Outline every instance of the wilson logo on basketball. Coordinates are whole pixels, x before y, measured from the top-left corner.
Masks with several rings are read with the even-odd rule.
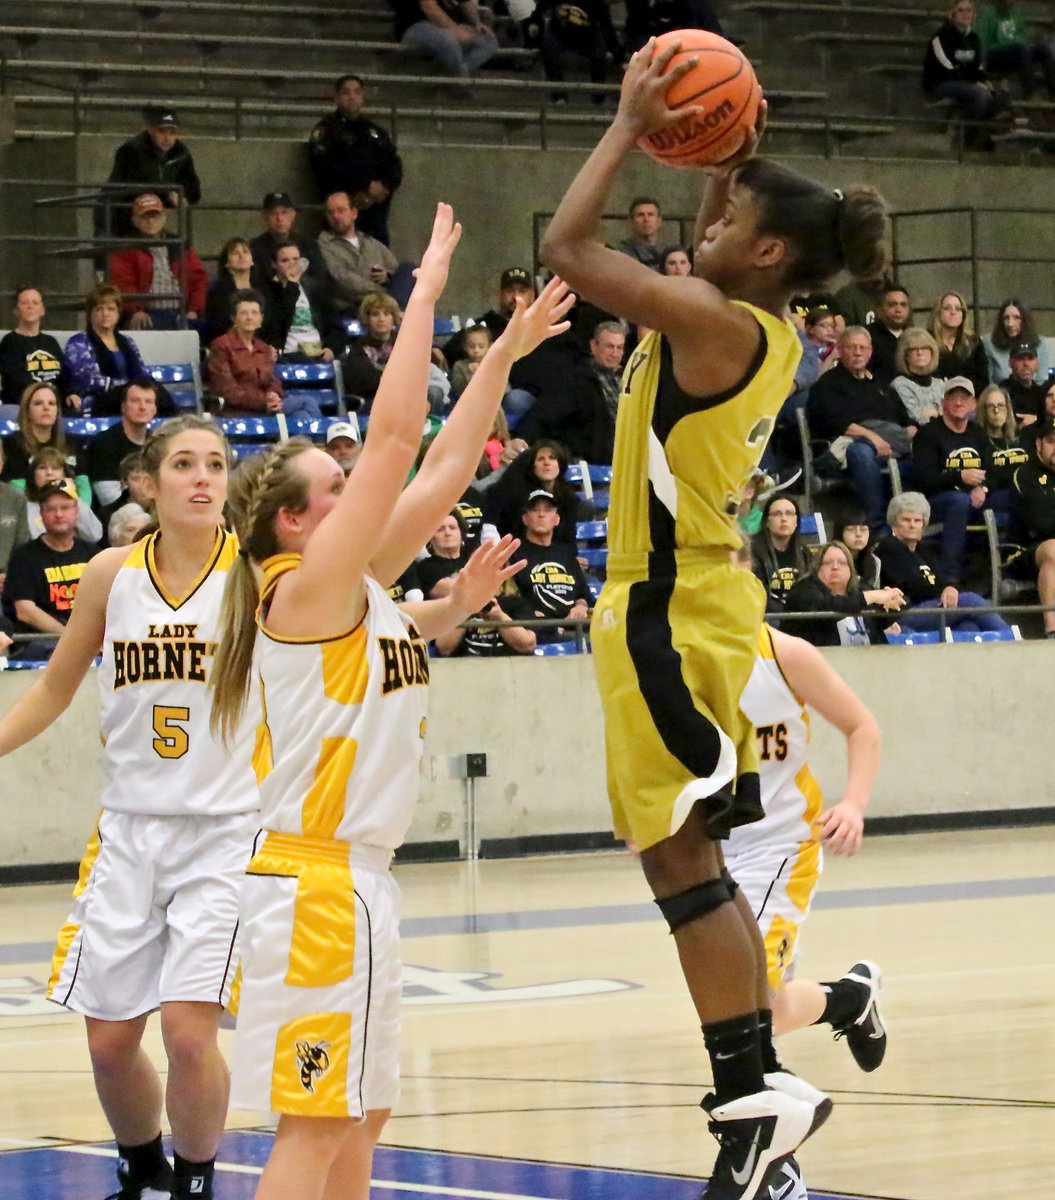
[[[657,131],[648,137],[649,145],[658,151],[667,151],[687,145],[702,133],[711,131],[724,123],[734,115],[734,106],[731,101],[726,100],[713,110],[695,116],[666,129]]]

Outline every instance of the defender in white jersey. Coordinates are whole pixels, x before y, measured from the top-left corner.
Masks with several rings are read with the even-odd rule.
[[[528,310],[520,306],[478,370],[407,488],[402,486],[417,451],[426,390],[433,312],[459,232],[449,208],[441,204],[402,327],[373,406],[368,437],[350,478],[322,450],[294,441],[240,465],[232,490],[232,508],[245,551],[263,572],[262,590],[248,562],[234,567],[225,602],[224,632],[213,678],[217,727],[231,729],[249,692],[260,692],[264,712],[254,756],[262,795],[264,838],[249,866],[243,898],[243,968],[235,1058],[235,1104],[280,1112],[276,1141],[257,1190],[258,1200],[367,1200],[373,1148],[398,1093],[398,1019],[401,968],[398,945],[398,892],[388,865],[409,824],[417,792],[429,665],[425,641],[453,627],[486,604],[522,563],[508,563],[518,543],[508,537],[479,549],[457,575],[448,598],[396,607],[384,590],[402,574],[470,481],[500,403],[513,361],[568,325],[560,320],[571,304],[564,285],[555,280]]]
[[[866,959],[856,963],[842,979],[828,984],[793,978],[801,925],[806,919],[823,864],[822,844],[840,854],[854,855],[861,845],[866,807],[879,763],[880,731],[870,712],[813,645],[764,624],[760,631],[758,656],[741,698],[741,709],[756,729],[763,820],[732,831],[724,848],[726,868],[755,912],[765,944],[774,1033],[779,1035],[815,1023],[828,1023],[846,1042],[859,1066],[868,1072],[881,1065],[887,1037],[878,1006],[880,970]],[[821,790],[809,766],[810,722],[807,704],[847,737],[847,784],[841,800],[824,811]],[[772,1190],[788,1200],[808,1200],[795,1159],[789,1158]],[[770,1086],[809,1098],[812,1087],[782,1069],[765,1076]]]
[[[227,487],[227,449],[219,429],[205,417],[185,416],[166,423],[147,441],[143,453],[159,529],[133,546],[106,550],[92,559],[82,579],[70,623],[42,677],[0,722],[0,754],[12,750],[42,731],[64,710],[96,654],[103,653],[98,674],[105,777],[99,822],[81,866],[72,912],[58,939],[48,997],[84,1015],[98,1094],[118,1142],[120,1200],[134,1200],[154,1190],[178,1197],[211,1197],[212,1166],[227,1104],[228,1075],[216,1043],[217,1025],[232,984],[240,882],[252,848],[258,798],[251,762],[253,722],[249,720],[227,749],[210,731],[207,681],[218,637],[222,591],[237,554],[237,540],[220,526]],[[166,1101],[175,1150],[174,1171],[161,1150],[162,1085],[140,1044],[147,1017],[158,1008],[169,1061]]]

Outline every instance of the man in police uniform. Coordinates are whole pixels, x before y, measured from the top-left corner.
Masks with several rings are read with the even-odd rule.
[[[384,129],[360,115],[365,93],[364,81],[358,75],[348,74],[338,79],[333,87],[336,109],[318,122],[309,135],[309,155],[317,186],[322,198],[334,192],[347,192],[358,212],[357,228],[389,246],[388,216],[392,197],[402,181],[402,162],[391,137]]]

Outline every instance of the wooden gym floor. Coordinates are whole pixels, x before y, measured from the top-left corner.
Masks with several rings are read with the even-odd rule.
[[[404,898],[405,1013],[402,1102],[388,1126],[375,1171],[375,1194],[512,1200],[692,1200],[712,1165],[714,1146],[697,1105],[709,1081],[705,1055],[671,945],[633,861],[627,854],[601,854],[398,867]],[[800,976],[835,979],[860,956],[878,960],[885,972],[884,1013],[891,1034],[887,1060],[872,1076],[858,1072],[846,1048],[821,1029],[807,1029],[780,1042],[785,1062],[836,1098],[834,1117],[799,1155],[812,1196],[864,1196],[908,1200],[1004,1200],[1055,1195],[1055,968],[1051,948],[1055,895],[1055,828],[1042,828],[873,838],[852,862],[831,858],[801,944]],[[100,1200],[114,1186],[107,1130],[95,1099],[80,1020],[42,999],[53,938],[64,918],[70,888],[66,885],[0,889],[0,1196],[5,1200]],[[232,1111],[220,1160],[217,1200],[249,1198],[270,1138],[257,1115]],[[160,1037],[154,1024],[147,1043],[160,1066]]]

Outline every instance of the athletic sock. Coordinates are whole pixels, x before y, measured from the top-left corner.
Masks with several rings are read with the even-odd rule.
[[[175,1152],[174,1157],[174,1180],[172,1190],[172,1200],[212,1200],[213,1196],[212,1188],[215,1159],[202,1162],[190,1162]]]
[[[827,1023],[837,1030],[847,1025],[860,1014],[866,993],[864,985],[848,980],[840,980],[835,982],[819,984],[826,994],[826,1001],[824,1011],[815,1023]]]
[[[163,1149],[160,1131],[150,1142],[131,1146],[118,1143],[117,1147],[120,1161],[118,1171],[132,1186],[143,1186],[168,1174],[169,1164]]]
[[[702,1026],[705,1044],[712,1063],[716,1101],[720,1104],[764,1090],[762,1058],[759,1042],[758,1014],[754,1012],[733,1019]]]
[[[763,1072],[767,1074],[783,1071],[783,1067],[776,1050],[772,1024],[772,1010],[758,1010],[758,1023],[760,1050],[762,1060]]]

